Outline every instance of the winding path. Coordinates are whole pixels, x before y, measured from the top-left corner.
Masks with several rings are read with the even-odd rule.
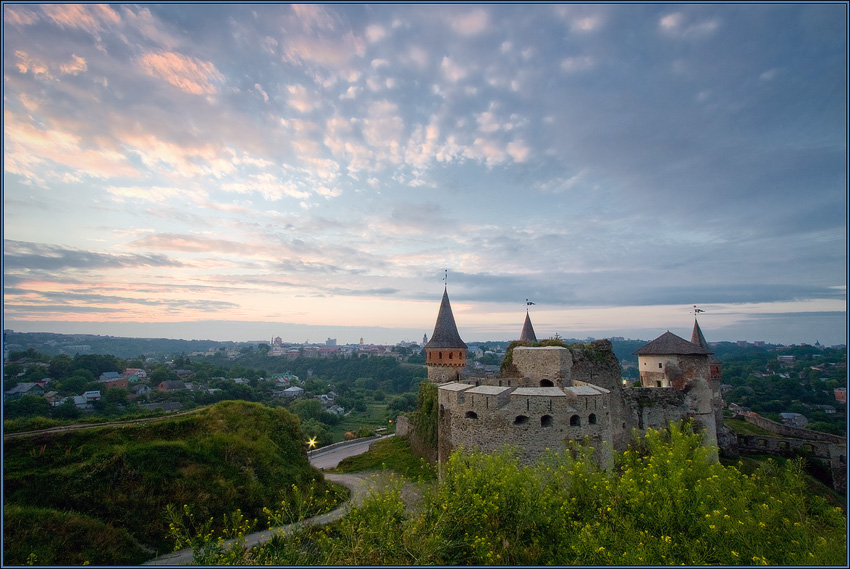
[[[325,524],[340,518],[347,514],[352,506],[360,505],[368,494],[376,475],[367,473],[345,474],[324,473],[326,480],[344,485],[351,490],[351,499],[333,511],[284,526],[253,533],[246,536],[245,541],[248,548],[269,540],[280,531],[284,534],[290,533],[305,524],[317,525]],[[334,468],[343,458],[365,452],[374,439],[362,444],[348,446],[321,453],[317,451],[315,456],[311,456],[310,460],[312,465],[319,468]],[[142,564],[157,566],[191,565],[193,560],[193,550],[185,549],[176,552],[159,556]]]

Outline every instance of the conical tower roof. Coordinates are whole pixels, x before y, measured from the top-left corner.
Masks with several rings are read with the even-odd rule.
[[[659,337],[633,352],[634,355],[708,355],[712,353],[710,350],[699,345],[688,341],[668,331]]]
[[[445,289],[432,337],[425,346],[426,349],[437,348],[467,349],[467,345],[461,339],[455,322],[446,289]]]
[[[711,351],[704,336],[696,318],[695,317],[694,327],[692,335],[691,342],[698,345],[711,353],[709,357],[710,363],[719,363],[718,359]]]
[[[538,341],[535,334],[528,312],[527,311],[526,317],[520,337],[520,341],[524,341],[528,342],[537,343]]]

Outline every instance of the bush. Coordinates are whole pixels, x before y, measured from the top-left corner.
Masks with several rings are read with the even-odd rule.
[[[398,484],[374,495],[340,521],[324,528],[304,529],[284,539],[258,547],[247,554],[250,560],[274,564],[300,564],[501,565],[843,565],[846,557],[846,520],[843,511],[808,493],[799,462],[781,468],[769,461],[762,469],[749,475],[712,461],[698,434],[672,426],[669,433],[651,431],[633,448],[617,456],[616,467],[609,472],[596,467],[591,447],[577,448],[574,453],[549,453],[533,466],[521,465],[510,447],[499,453],[455,452],[446,464],[442,481],[425,495],[420,509],[414,513],[404,508]]]

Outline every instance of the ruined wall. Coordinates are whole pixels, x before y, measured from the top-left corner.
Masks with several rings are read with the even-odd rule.
[[[622,418],[630,428],[637,429],[642,435],[649,428],[660,430],[668,428],[671,421],[678,421],[689,416],[684,394],[678,390],[650,388],[630,388],[622,390],[625,412]]]
[[[576,381],[594,384],[613,392],[622,388],[622,377],[620,365],[618,360],[613,352],[611,342],[607,340],[597,340],[587,344],[574,344],[569,347],[572,355],[571,377],[574,385]]]
[[[572,366],[572,358],[570,352],[567,348],[554,346],[533,348],[518,346],[513,349],[512,360],[519,377],[524,379],[523,386],[529,387],[540,386],[542,380],[550,380],[553,386],[566,387],[570,385],[570,370]]]
[[[790,426],[778,423],[751,412],[748,414],[742,415],[746,421],[766,430],[782,436],[812,440],[828,441],[834,443],[846,445],[846,438],[831,434],[800,428]]]

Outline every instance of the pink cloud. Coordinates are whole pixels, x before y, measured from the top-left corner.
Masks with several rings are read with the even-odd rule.
[[[107,25],[115,25],[121,22],[120,16],[107,5],[83,4],[46,4],[41,6],[47,17],[62,28],[78,28],[95,35]]]
[[[154,77],[162,79],[186,93],[197,95],[210,95],[217,91],[215,84],[223,82],[224,78],[212,63],[202,61],[193,57],[173,52],[146,53],[140,60],[140,64],[145,72]]]

